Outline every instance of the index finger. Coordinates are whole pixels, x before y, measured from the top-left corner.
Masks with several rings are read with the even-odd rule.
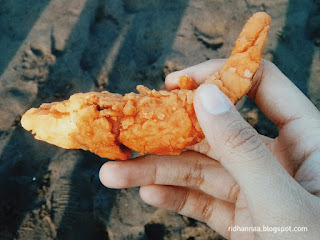
[[[192,78],[196,83],[198,85],[202,84],[206,79],[207,77],[215,72],[223,65],[226,60],[227,59],[212,59],[205,62],[187,68],[179,71],[173,72],[167,75],[165,81],[166,89],[171,90],[178,88],[179,79],[181,75],[186,75]]]

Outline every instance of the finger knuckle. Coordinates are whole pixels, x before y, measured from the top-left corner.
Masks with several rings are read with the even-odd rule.
[[[192,190],[188,189],[187,189],[184,195],[184,196],[179,203],[178,207],[176,208],[176,212],[190,216],[200,221],[207,223],[209,222],[214,212],[215,199],[200,192],[196,192]],[[199,203],[197,205],[193,204],[195,203]]]
[[[203,204],[201,208],[200,209],[200,220],[206,223],[209,221],[212,215],[214,210],[213,207],[215,199],[210,198],[203,200]]]
[[[188,199],[190,195],[190,191],[191,190],[187,189],[185,191],[184,197],[183,197],[178,205],[177,209],[176,207],[176,212],[180,213],[185,207]]]
[[[186,183],[187,186],[194,188],[200,188],[202,185],[204,181],[203,164],[198,160],[197,159],[188,172],[187,170],[187,172],[183,178],[183,179]]]
[[[238,121],[234,121],[229,125],[228,129],[229,135],[226,139],[225,141],[225,145],[230,149],[240,149],[245,152],[250,152],[254,151],[261,146],[261,141],[257,133],[250,125],[245,123],[246,122]]]
[[[230,190],[228,194],[228,200],[232,202],[236,202],[238,198],[240,191],[240,189],[239,185],[235,182],[230,189]]]

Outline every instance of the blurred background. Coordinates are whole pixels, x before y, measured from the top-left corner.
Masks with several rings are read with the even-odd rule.
[[[320,1],[316,0],[174,0],[15,0],[0,0],[0,209],[0,239],[116,239],[181,239],[190,240],[223,239],[204,224],[173,213],[148,206],[140,200],[137,188],[118,191],[105,188],[98,180],[99,167],[107,160],[80,150],[65,150],[33,139],[32,135],[21,128],[20,121],[21,115],[31,107],[37,107],[43,102],[60,101],[77,92],[106,90],[123,94],[135,90],[136,84],[143,84],[150,88],[164,89],[164,78],[169,73],[214,58],[227,58],[237,37],[247,19],[255,12],[266,11],[273,19],[263,57],[275,63],[310,99],[319,109],[320,105]],[[262,134],[272,137],[277,136],[277,130],[271,122],[267,120],[250,99],[244,98],[240,110],[244,117]]]

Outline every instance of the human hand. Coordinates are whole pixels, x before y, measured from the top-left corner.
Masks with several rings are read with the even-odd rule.
[[[270,62],[262,61],[260,71],[256,78],[255,84],[248,94],[265,114],[271,120],[279,127],[279,137],[271,139],[258,134],[241,116],[234,106],[218,88],[213,85],[202,84],[195,92],[194,105],[198,120],[207,140],[191,148],[201,154],[190,151],[177,156],[157,156],[149,155],[128,161],[110,162],[103,165],[100,171],[100,179],[105,186],[113,188],[125,188],[139,186],[141,198],[147,203],[154,206],[168,209],[204,222],[223,236],[229,239],[319,239],[319,233],[320,212],[320,114],[316,107]],[[183,74],[189,75],[200,84],[210,74],[215,71],[223,64],[223,60],[212,60],[169,75],[166,79],[166,85],[169,90],[177,87],[179,76]],[[268,231],[264,232],[237,232],[229,231],[229,226],[250,227],[282,227],[308,227],[308,232],[294,232],[276,233]]]

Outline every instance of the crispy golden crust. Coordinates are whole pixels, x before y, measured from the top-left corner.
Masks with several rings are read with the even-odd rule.
[[[171,92],[150,90],[140,85],[137,88],[140,94],[129,93],[123,96],[127,106],[129,104],[135,109],[136,114],[132,115],[127,115],[121,119],[121,128],[119,137],[119,141],[133,150],[142,153],[152,153],[161,155],[178,154],[185,148],[198,142],[204,138],[204,136],[197,121],[193,107],[193,91],[189,90],[175,90]]]
[[[102,157],[123,160],[130,158],[132,149],[142,154],[147,153],[162,155],[173,155],[181,153],[185,148],[201,141],[204,137],[196,117],[193,107],[194,90],[196,86],[193,80],[187,76],[181,76],[179,84],[180,89],[169,92],[152,90],[140,85],[136,88],[140,94],[130,93],[124,96],[107,92],[97,93],[93,92],[87,93],[80,93],[72,95],[70,99],[59,103],[43,104],[38,108],[32,108],[25,113],[21,121],[23,127],[35,134],[35,138],[64,148],[88,150]],[[248,21],[238,39],[231,56],[219,70],[208,78],[205,82],[216,84],[234,103],[250,90],[253,76],[258,70],[264,45],[266,41],[271,17],[264,13],[257,13]]]
[[[103,93],[80,93],[72,95],[69,100],[58,103],[43,104],[38,108],[33,108],[27,111],[23,116],[21,122],[23,127],[27,130],[32,130],[32,133],[36,134],[35,138],[68,149],[82,149],[91,151],[102,157],[113,159],[128,159],[131,155],[131,150],[121,145],[117,138],[119,134],[119,120],[125,103],[122,96],[118,94],[112,94],[105,92]]]
[[[151,90],[141,85],[137,87],[139,94],[130,93],[123,96],[107,92],[97,93],[79,93],[71,96],[69,100],[59,103],[43,104],[37,109],[33,108],[26,112],[22,119],[22,126],[27,130],[31,130],[36,134],[36,138],[64,148],[89,150],[102,157],[113,159],[126,159],[130,157],[131,153],[130,149],[143,154],[147,152],[161,155],[168,154],[178,154],[187,147],[201,141],[204,137],[196,118],[193,107],[193,91],[189,90],[159,91]]]
[[[271,20],[270,16],[262,11],[253,15],[248,21],[244,27],[237,40],[231,55],[220,69],[215,73],[207,78],[206,83],[216,84],[230,99],[234,104],[249,91],[252,85],[253,81],[252,82],[253,77],[259,68],[261,60],[261,56],[266,42]]]

